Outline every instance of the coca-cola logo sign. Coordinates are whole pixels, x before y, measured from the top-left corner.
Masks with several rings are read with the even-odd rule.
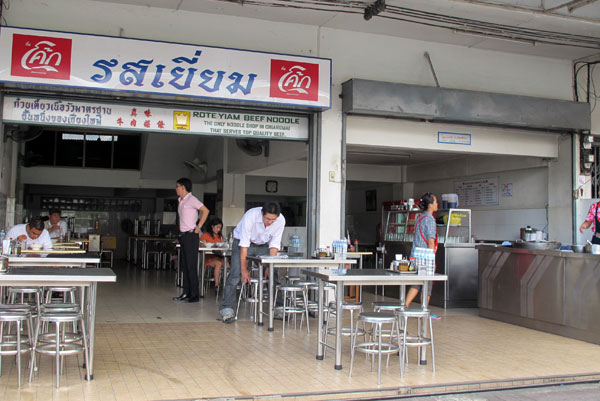
[[[284,60],[271,59],[270,90],[270,97],[315,101],[318,101],[319,73],[319,65],[315,64]]]
[[[71,58],[72,40],[61,38],[29,35],[13,34],[13,41],[11,67],[11,75],[15,76],[44,78],[49,79],[54,79],[69,80],[71,71]]]

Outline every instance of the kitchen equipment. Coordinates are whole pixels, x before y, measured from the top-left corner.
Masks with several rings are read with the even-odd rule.
[[[457,208],[459,205],[458,195],[454,193],[450,194],[447,194],[448,204],[448,209],[455,208]]]
[[[520,231],[520,239],[524,241],[535,241],[537,240],[537,236],[536,232],[539,231],[529,226],[524,227],[526,228],[521,228]]]
[[[585,247],[586,254],[587,253],[592,253],[590,254],[600,255],[600,245],[588,243]]]
[[[571,250],[575,253],[584,253],[585,251],[585,245],[571,245]]]
[[[560,248],[560,242],[550,241],[529,241],[517,240],[512,243],[512,247],[517,248],[535,250],[552,250]],[[598,251],[600,254],[600,249]]]
[[[442,194],[442,201],[441,206],[443,210],[448,209],[448,194]]]

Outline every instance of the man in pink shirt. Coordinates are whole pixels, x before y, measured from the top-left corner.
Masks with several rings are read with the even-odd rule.
[[[198,252],[201,229],[209,214],[209,209],[191,193],[192,187],[191,181],[187,178],[180,178],[176,184],[176,192],[179,197],[178,209],[180,254],[180,267],[183,273],[183,292],[180,296],[172,298],[178,301],[199,302],[199,281],[197,271]],[[199,212],[201,212],[201,216],[198,222]]]

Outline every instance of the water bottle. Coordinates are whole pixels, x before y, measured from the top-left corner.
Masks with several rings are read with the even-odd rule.
[[[341,259],[347,259],[348,245],[348,240],[342,240],[341,247],[341,251],[342,255]]]

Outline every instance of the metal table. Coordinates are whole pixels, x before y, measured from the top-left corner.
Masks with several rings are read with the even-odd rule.
[[[30,254],[26,255],[2,255],[8,258],[9,267],[25,267],[48,266],[75,267],[85,268],[87,264],[92,264],[98,266],[100,262],[100,255],[97,253],[88,253],[84,254],[38,254],[34,255]]]
[[[228,248],[212,248],[200,247],[199,252],[201,253],[201,257],[198,258],[198,264],[197,268],[200,279],[200,297],[204,297],[204,286],[205,266],[205,262],[206,254],[212,254],[222,256],[224,260],[222,271],[224,282],[226,282],[227,276],[227,263],[228,257],[231,257],[231,250]],[[224,297],[224,291],[222,291],[223,295]]]
[[[133,260],[134,264],[137,264],[138,248],[138,242],[141,241],[142,243],[142,269],[147,269],[146,263],[146,259],[147,245],[148,241],[156,241],[177,242],[177,237],[139,236],[130,236],[128,240],[127,259],[129,261],[131,261],[131,254],[130,252],[132,240],[134,244],[133,249]]]
[[[9,268],[8,272],[4,274],[0,274],[0,287],[13,286],[46,286],[50,285],[59,286],[76,286],[81,288],[81,301],[82,313],[86,319],[89,333],[89,363],[90,379],[93,379],[93,363],[94,349],[95,317],[97,286],[97,282],[116,282],[116,274],[109,268],[81,268],[59,267],[23,267],[22,264],[16,267],[11,263],[9,257]],[[88,288],[87,295],[86,294],[85,288]]]
[[[339,268],[346,264],[356,264],[356,260],[342,259],[312,259],[275,256],[253,256],[246,259],[258,263],[259,267],[259,299],[263,300],[263,286],[264,266],[269,267],[269,311],[268,309],[269,321],[268,330],[273,331],[273,323],[274,318],[273,314],[274,304],[274,276],[272,273],[275,268],[319,268],[323,269],[332,268]],[[258,302],[259,311],[258,312],[258,325],[263,326],[263,302]],[[322,292],[319,293],[320,301],[322,298]]]
[[[342,327],[343,311],[342,307],[344,290],[344,286],[351,285],[398,285],[402,286],[415,284],[422,285],[422,305],[423,309],[428,309],[428,290],[427,286],[423,284],[429,281],[447,281],[447,276],[438,274],[432,275],[427,275],[405,274],[395,271],[380,269],[354,269],[346,270],[346,274],[340,274],[331,270],[323,269],[314,271],[310,270],[302,271],[309,276],[317,278],[319,282],[318,316],[319,328],[323,327],[323,291],[325,281],[337,284],[336,299],[336,327]],[[342,336],[341,330],[336,330],[335,355],[335,363],[334,368],[338,370],[342,369]],[[316,359],[323,360],[323,335],[322,330],[318,330],[318,346]],[[425,348],[421,350],[420,364],[426,364]],[[404,299],[404,291],[400,291],[402,302]],[[426,324],[422,328],[424,336],[426,329]]]

